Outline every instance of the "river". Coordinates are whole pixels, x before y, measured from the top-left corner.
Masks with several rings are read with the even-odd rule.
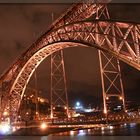
[[[130,123],[132,124],[127,124],[116,126],[105,127],[99,128],[89,129],[73,131],[64,132],[60,133],[52,134],[48,136],[18,136],[2,137],[1,135],[0,140],[94,140],[92,139],[101,140],[125,140],[123,139],[132,140],[140,140],[140,124]]]

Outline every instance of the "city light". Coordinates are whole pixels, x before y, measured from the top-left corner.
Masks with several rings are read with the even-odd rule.
[[[14,128],[13,126],[12,131],[15,132],[16,130],[15,126]]]
[[[36,112],[36,116],[37,115],[40,113]]]
[[[42,129],[46,129],[47,128],[47,124],[43,122],[40,127]]]
[[[102,132],[105,128],[103,127],[101,127]]]
[[[76,102],[76,106],[79,107],[80,106],[80,102]]]
[[[104,114],[107,114],[107,110],[105,108],[104,110]]]
[[[29,112],[26,112],[26,115],[29,115]]]
[[[106,97],[106,100],[109,100],[109,97]]]
[[[79,131],[78,135],[81,136],[87,135],[86,134],[84,130],[79,130]]]
[[[6,111],[2,114],[5,116],[9,115],[8,114],[8,112]]]
[[[110,128],[112,131],[113,127],[114,126],[109,126],[109,130]]]
[[[0,124],[0,133],[3,134],[8,134],[10,131],[10,125],[7,123],[4,123]]]
[[[80,102],[78,101],[77,100],[75,107],[77,109],[82,109],[83,108]]]
[[[123,99],[121,95],[119,98],[121,101]]]
[[[74,135],[74,131],[70,131],[70,135],[73,136]]]

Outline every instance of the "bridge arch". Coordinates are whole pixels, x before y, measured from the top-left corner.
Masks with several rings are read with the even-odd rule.
[[[140,25],[135,23],[118,22],[112,21],[99,21],[93,20],[95,21],[85,21],[77,22],[62,26],[51,31],[45,34],[35,43],[22,55],[18,61],[18,64],[14,73],[15,78],[13,78],[9,92],[10,101],[11,113],[16,116],[16,112],[17,113],[27,84],[30,79],[30,78],[34,71],[44,59],[53,53],[59,50],[70,47],[74,47],[78,46],[85,47],[95,47],[98,49],[100,49],[109,53],[115,57],[130,65],[139,70],[140,70],[140,54],[139,49],[140,43],[139,45],[140,39]]]

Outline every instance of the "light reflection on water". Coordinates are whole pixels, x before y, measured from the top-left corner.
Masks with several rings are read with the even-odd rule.
[[[56,134],[53,134],[53,136],[115,136],[113,135],[118,136],[131,136],[135,135],[136,136],[140,136],[140,124],[132,123],[128,124],[124,124],[124,125],[113,126],[103,127],[91,129],[80,130],[74,131],[65,132]]]
[[[140,136],[140,124],[136,124],[132,123],[130,124],[126,124],[117,126],[101,127],[102,128],[87,129],[74,131],[70,131],[66,132],[58,133],[47,136],[20,136],[4,137],[0,137],[0,140],[92,140],[94,137],[99,136],[130,136],[130,135],[134,136]]]

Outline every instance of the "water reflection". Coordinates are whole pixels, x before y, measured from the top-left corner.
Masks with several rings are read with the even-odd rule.
[[[7,137],[0,137],[0,140],[56,140],[75,140],[91,140],[96,136],[126,136],[135,135],[140,136],[140,124],[130,123],[131,124],[126,124],[114,126],[110,126],[97,128],[89,129],[80,130],[76,130],[65,132],[58,133],[49,135],[50,136],[29,136]],[[90,136],[92,137],[89,137]]]
[[[84,130],[79,130],[78,132],[78,136],[82,136],[86,135],[87,132]]]
[[[108,126],[104,127],[106,126],[91,129],[87,129],[74,131],[65,132],[56,134],[52,134],[55,136],[57,135],[62,136],[113,136],[113,135],[117,136],[121,136],[140,135],[140,124],[132,123],[128,124],[127,124],[112,126],[113,125]]]

